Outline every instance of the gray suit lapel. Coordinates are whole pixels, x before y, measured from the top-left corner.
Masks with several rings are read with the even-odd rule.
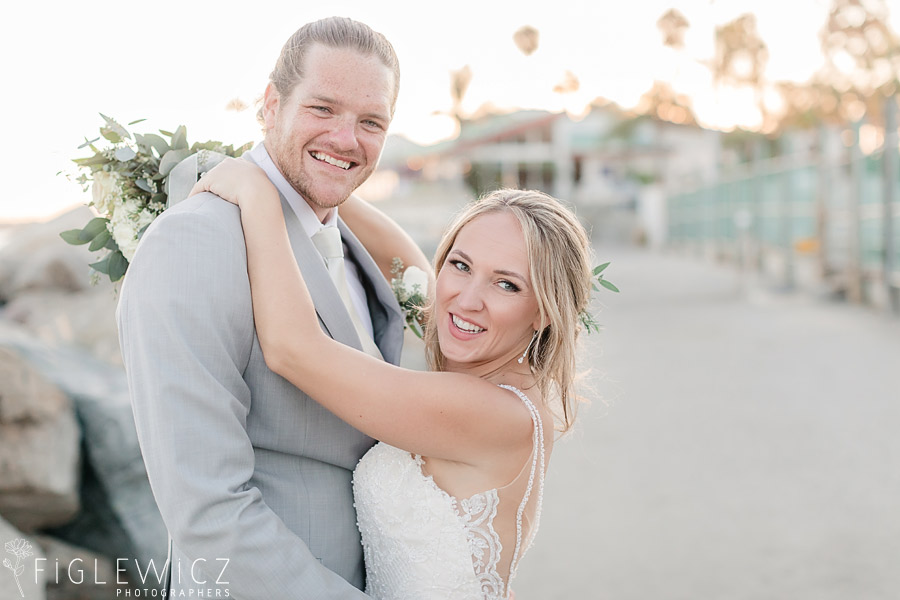
[[[303,228],[298,218],[285,198],[279,192],[289,237],[294,254],[313,300],[316,311],[332,338],[356,349],[362,350],[361,343],[345,306],[328,272],[322,257]]]
[[[372,318],[375,341],[386,361],[395,364],[399,363],[403,340],[402,314],[393,291],[374,261],[358,239],[342,220],[338,218],[337,225],[341,232],[342,239],[347,246],[349,252],[359,268],[361,276],[368,280],[368,288],[374,295],[374,302],[381,306],[381,311],[370,309]]]
[[[318,315],[329,335],[334,339],[358,350],[362,350],[361,343],[344,304],[331,279],[321,255],[317,250],[285,197],[279,192],[286,226],[293,252],[313,301]],[[256,164],[248,154],[244,154],[244,158]]]

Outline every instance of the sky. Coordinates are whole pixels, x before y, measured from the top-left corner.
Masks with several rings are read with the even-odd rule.
[[[101,112],[124,123],[145,117],[133,130],[141,133],[187,125],[189,142],[213,139],[236,144],[262,139],[253,108],[238,112],[225,108],[233,98],[252,106],[261,93],[283,43],[302,23],[335,14],[359,19],[386,35],[396,48],[401,64],[401,91],[391,132],[424,144],[451,137],[455,131],[451,117],[450,71],[469,65],[474,75],[462,108],[471,112],[488,101],[503,109],[534,108],[577,114],[598,95],[630,108],[655,79],[671,80],[678,90],[692,95],[697,113],[710,126],[752,125],[755,118],[749,98],[711,93],[708,70],[699,62],[712,56],[714,27],[752,11],[770,54],[768,79],[804,81],[822,64],[818,36],[831,3],[827,0],[675,0],[535,2],[489,2],[470,0],[446,2],[351,0],[330,4],[293,1],[160,1],[139,3],[87,0],[80,2],[18,3],[16,16],[0,23],[3,91],[0,106],[6,143],[0,144],[0,162],[5,188],[0,203],[0,222],[48,218],[89,199],[64,173],[76,174],[71,158],[87,155],[76,149],[86,137],[97,138]],[[655,21],[672,6],[683,12],[689,22],[685,54],[677,55],[664,47]],[[512,41],[514,31],[527,24],[540,30],[539,49],[529,57],[522,54]],[[564,96],[550,91],[568,69],[580,80],[580,91]],[[892,23],[896,31],[900,0],[890,0]]]

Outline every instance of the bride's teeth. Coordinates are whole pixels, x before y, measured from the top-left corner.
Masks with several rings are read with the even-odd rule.
[[[350,162],[340,160],[332,157],[326,154],[319,152],[313,152],[312,155],[317,159],[325,162],[332,165],[337,166],[345,170],[349,169],[351,166]]]
[[[452,319],[454,324],[460,329],[464,331],[475,333],[479,332],[484,331],[484,328],[479,327],[473,324],[467,322],[454,315],[453,314]]]

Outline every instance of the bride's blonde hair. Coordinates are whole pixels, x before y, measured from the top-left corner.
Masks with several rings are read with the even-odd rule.
[[[458,215],[443,237],[436,251],[434,262],[435,279],[443,267],[461,229],[477,217],[493,212],[508,211],[517,219],[523,232],[532,286],[534,290],[543,326],[528,353],[528,360],[540,391],[546,399],[557,398],[562,407],[557,411],[560,431],[567,431],[574,422],[577,399],[574,389],[576,373],[576,344],[581,326],[580,313],[589,306],[591,290],[591,251],[588,237],[583,227],[572,212],[558,200],[540,191],[502,189],[490,193],[469,205]],[[433,370],[443,370],[444,362],[435,328],[426,326],[424,337],[428,365]],[[427,324],[434,303],[424,310]]]

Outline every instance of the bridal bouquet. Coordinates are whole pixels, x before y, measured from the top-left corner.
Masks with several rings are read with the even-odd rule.
[[[252,145],[246,144],[238,148],[215,141],[188,144],[185,126],[180,126],[173,132],[159,130],[160,135],[153,133],[133,134],[113,119],[101,114],[105,122],[100,128],[101,137],[91,140],[86,139],[79,149],[88,148],[94,153],[90,157],[73,159],[78,168],[83,170],[76,180],[86,191],[90,184],[93,198],[89,203],[99,215],[88,222],[84,228],[65,231],[59,235],[70,244],[77,245],[90,244],[89,251],[106,251],[100,260],[89,265],[95,272],[107,275],[111,281],[117,281],[124,275],[133,256],[140,238],[146,228],[166,207],[168,198],[167,179],[170,172],[180,161],[197,152],[212,151],[234,157],[239,156]],[[100,146],[94,145],[102,138],[105,142]],[[128,123],[129,126],[139,123],[142,119]]]

